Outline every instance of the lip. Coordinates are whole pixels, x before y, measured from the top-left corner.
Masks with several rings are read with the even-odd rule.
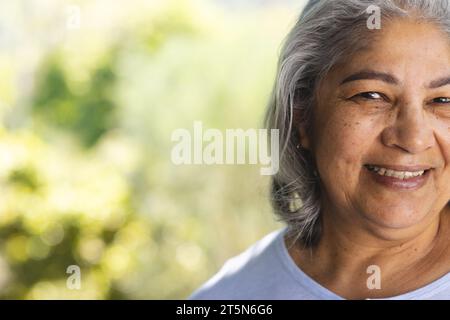
[[[413,172],[432,169],[434,167],[427,165],[416,165],[412,166],[396,165],[376,164],[367,164],[364,166],[373,166],[380,167],[397,171],[408,171]]]
[[[423,175],[406,179],[401,179],[394,177],[382,176],[373,171],[369,170],[365,165],[365,171],[369,174],[373,181],[385,187],[399,191],[412,191],[417,190],[423,187],[427,182],[431,174],[430,175],[431,170],[426,169]],[[424,170],[425,167],[406,167],[409,168],[413,168],[414,170],[409,169],[404,171],[419,171]],[[400,168],[405,168],[404,166]],[[419,168],[418,170],[415,168]]]

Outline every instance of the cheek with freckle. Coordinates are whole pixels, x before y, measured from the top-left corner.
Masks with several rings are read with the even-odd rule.
[[[434,173],[436,188],[441,191],[437,193],[442,193],[442,197],[450,198],[450,184],[447,182],[450,181],[450,134],[449,130],[448,121],[444,121],[436,117],[433,120],[432,125],[434,129],[434,134],[437,146],[436,150],[439,150],[441,161],[436,160],[436,165],[439,166]]]
[[[343,187],[344,185],[350,189],[356,187],[361,170],[362,164],[362,155],[366,154],[369,146],[370,133],[365,130],[363,123],[359,120],[352,120],[346,119],[339,121],[332,121],[328,122],[328,126],[323,129],[322,133],[319,137],[316,152],[317,165],[323,181],[326,184]]]

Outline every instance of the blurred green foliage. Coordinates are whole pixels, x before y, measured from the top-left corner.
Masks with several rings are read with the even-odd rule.
[[[114,85],[115,79],[114,71],[112,70],[113,64],[112,57],[105,61],[91,72],[85,91],[75,92],[68,87],[66,76],[61,66],[62,62],[55,58],[51,58],[43,65],[42,72],[36,86],[33,108],[33,116],[38,118],[46,124],[56,126],[60,129],[69,131],[77,137],[84,146],[89,147],[94,146],[102,135],[113,128],[115,123],[114,119],[115,105],[111,98],[111,91]]]
[[[56,42],[49,45],[37,41],[31,54],[40,57],[34,65],[21,58],[30,53],[30,46],[0,53],[0,117],[0,298],[45,299],[49,298],[74,299],[144,298],[149,299],[185,298],[220,267],[225,260],[239,252],[271,230],[279,227],[272,216],[268,198],[268,178],[259,176],[259,166],[176,166],[170,161],[171,133],[176,128],[192,129],[193,120],[202,120],[206,128],[260,128],[266,101],[270,93],[279,45],[296,13],[291,7],[273,5],[240,12],[227,11],[206,1],[149,1],[148,7],[135,0],[127,8],[98,0],[93,3],[79,2],[83,17],[80,30],[61,30],[61,22],[51,14],[60,14],[64,5],[57,1],[51,2],[54,8],[36,22],[29,39],[30,43],[42,33],[47,40],[52,30],[60,30]],[[78,265],[81,270],[81,290],[71,290],[66,287],[68,265]],[[33,83],[30,91],[25,84]]]

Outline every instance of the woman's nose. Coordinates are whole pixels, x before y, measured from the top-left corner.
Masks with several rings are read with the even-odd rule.
[[[399,148],[406,152],[413,154],[417,154],[424,151],[433,146],[435,142],[433,129],[431,125],[428,113],[424,108],[422,104],[417,103],[414,105],[407,105],[399,106],[395,115],[395,120],[388,125],[382,134],[382,138],[383,142],[386,146]]]

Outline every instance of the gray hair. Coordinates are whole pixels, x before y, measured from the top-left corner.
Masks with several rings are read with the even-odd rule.
[[[318,85],[331,68],[356,52],[368,48],[378,34],[377,30],[369,30],[366,23],[369,15],[366,11],[372,4],[379,7],[383,23],[398,17],[412,17],[434,23],[450,35],[450,15],[449,0],[310,0],[299,19],[287,37],[281,52],[276,80],[265,118],[267,129],[279,129],[281,151],[280,156],[280,168],[277,174],[273,176],[271,192],[272,204],[278,217],[287,224],[287,232],[295,241],[299,240],[307,247],[313,246],[320,239],[321,229],[321,188],[320,174],[316,169],[314,156],[307,150],[299,147],[298,127],[303,126],[309,136],[312,132],[315,98],[315,91]]]

